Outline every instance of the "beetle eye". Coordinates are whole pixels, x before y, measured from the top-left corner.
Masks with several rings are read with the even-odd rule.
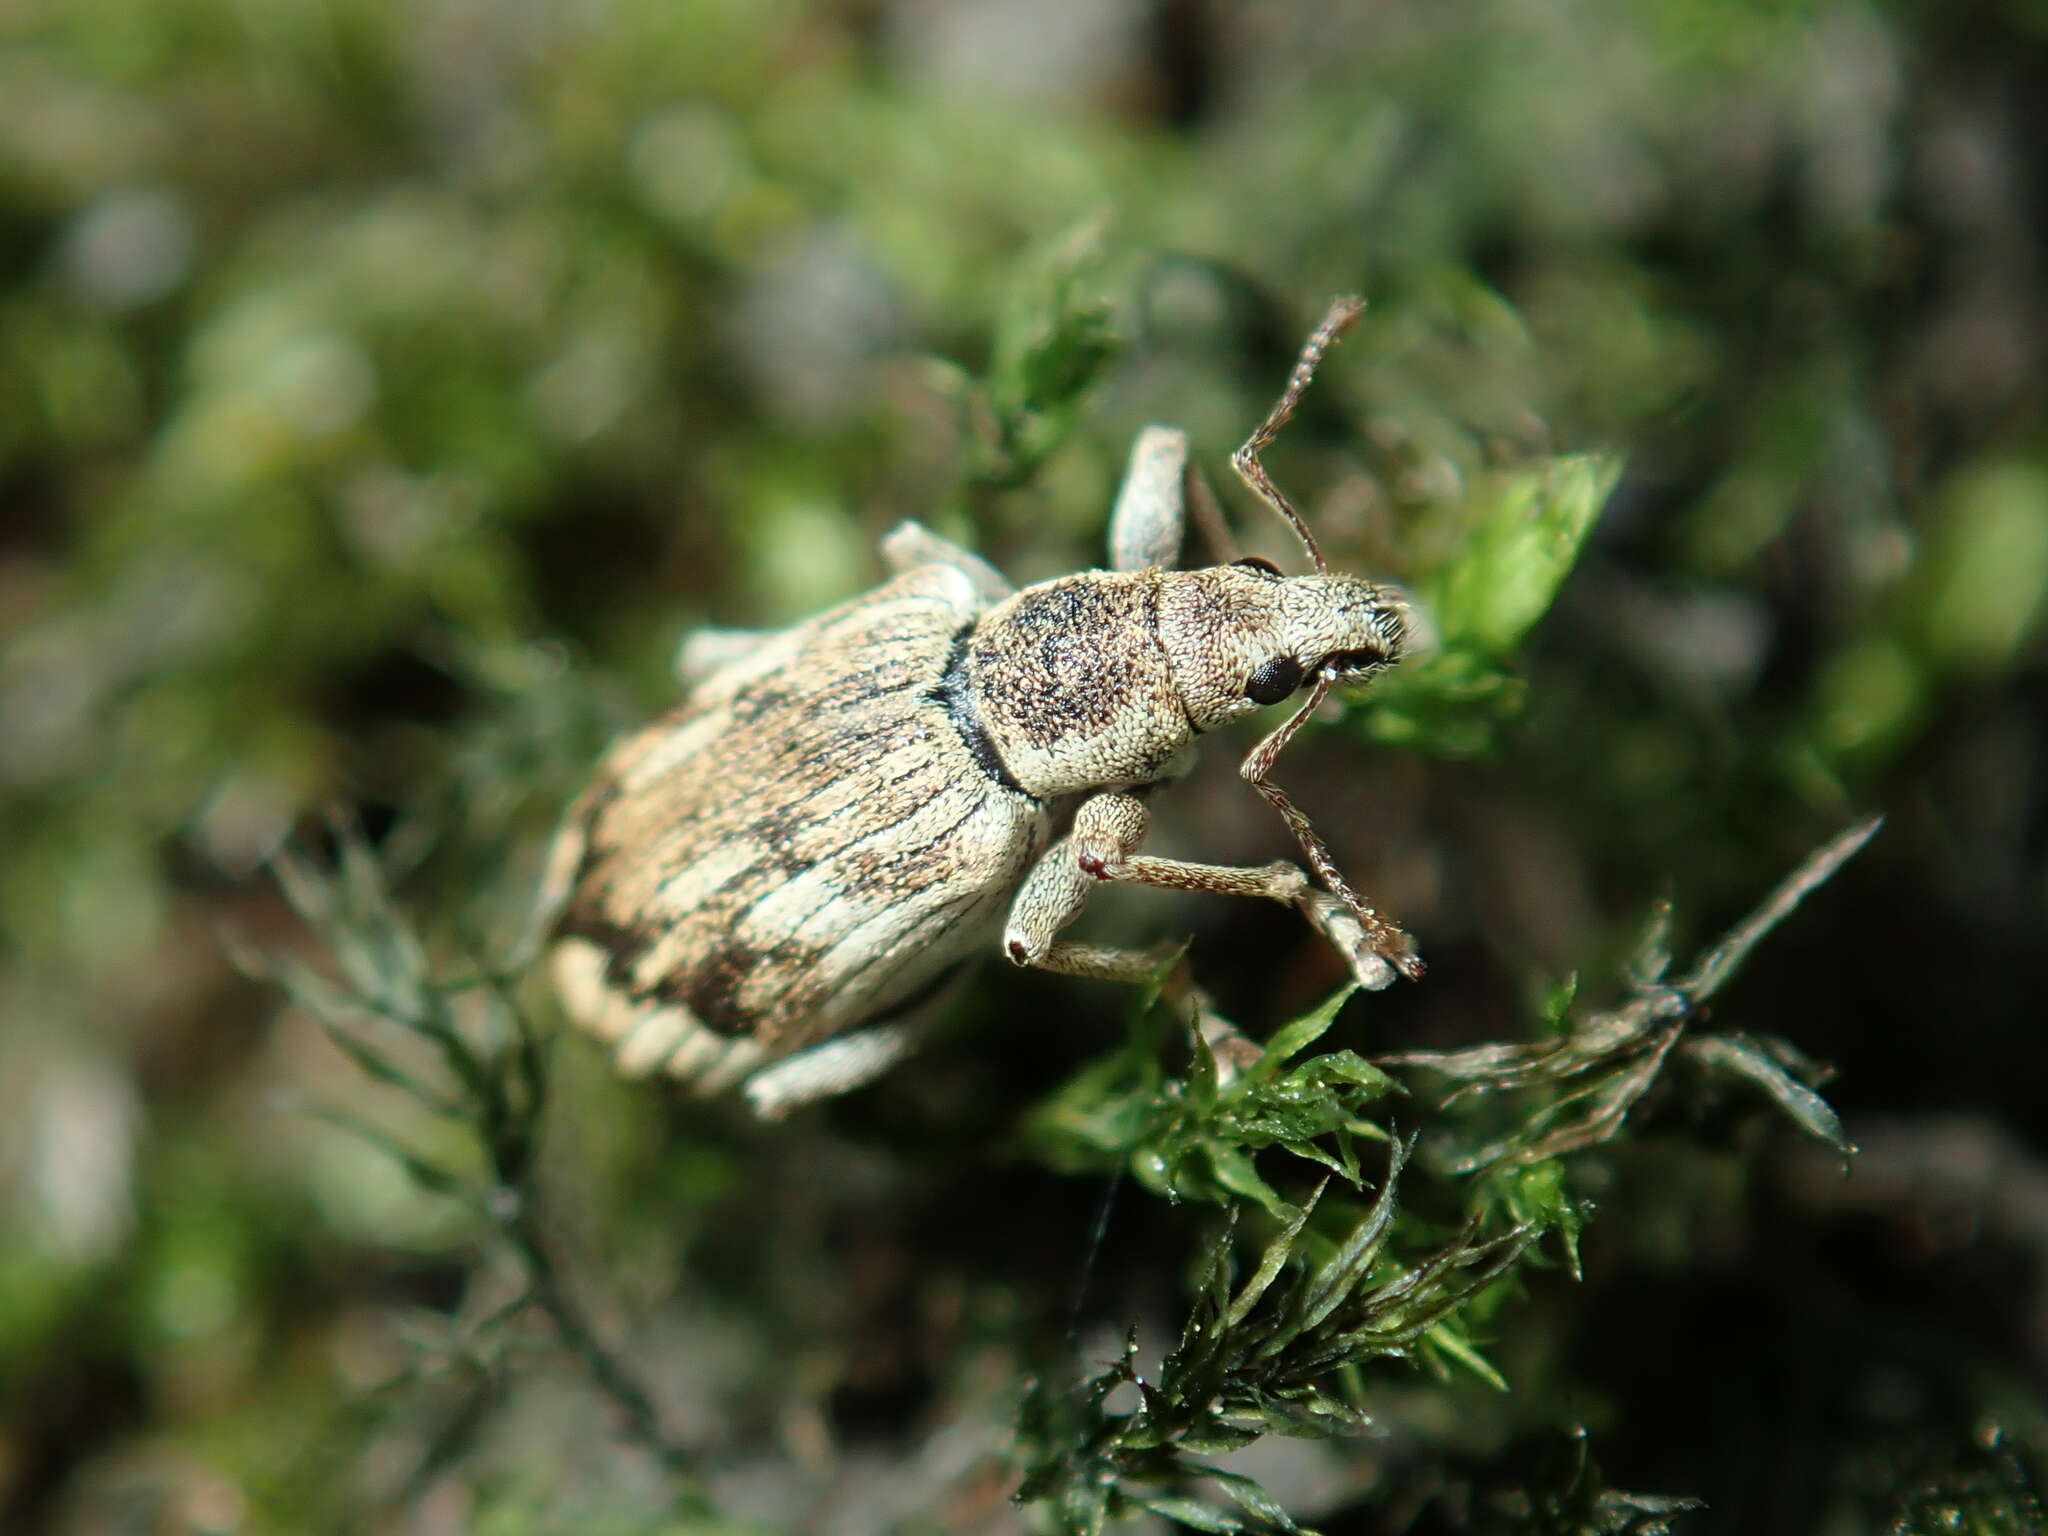
[[[1240,558],[1231,563],[1235,566],[1251,569],[1277,577],[1283,574],[1278,566],[1266,558],[1254,555]]]
[[[1267,705],[1278,703],[1293,693],[1302,681],[1305,669],[1294,658],[1282,656],[1265,662],[1252,673],[1245,686],[1245,696],[1256,704]]]

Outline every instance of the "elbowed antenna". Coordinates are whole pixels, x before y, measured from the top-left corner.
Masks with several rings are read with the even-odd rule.
[[[1320,325],[1305,343],[1285,388],[1264,421],[1232,456],[1231,464],[1244,483],[1291,526],[1308,553],[1318,574],[1329,570],[1319,546],[1301,516],[1269,477],[1257,457],[1287,424],[1327,350],[1349,329],[1364,309],[1364,301],[1353,294],[1335,298]]]

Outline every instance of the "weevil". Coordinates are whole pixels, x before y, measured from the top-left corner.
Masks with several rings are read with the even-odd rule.
[[[1296,577],[1259,558],[1175,571],[1191,492],[1203,494],[1184,432],[1153,426],[1139,433],[1110,517],[1110,567],[1015,589],[991,564],[909,521],[881,543],[891,577],[876,589],[781,632],[701,631],[685,643],[678,664],[687,692],[678,709],[617,742],[567,816],[546,876],[557,910],[552,969],[567,1012],[611,1046],[628,1074],[664,1073],[705,1095],[741,1086],[759,1114],[770,1117],[871,1080],[911,1048],[917,1004],[992,937],[1016,965],[1134,983],[1156,978],[1159,955],[1063,938],[1095,889],[1112,882],[1268,899],[1294,906],[1370,988],[1422,973],[1412,940],[1347,885],[1322,839],[1271,775],[1276,758],[1332,691],[1360,684],[1401,657],[1409,622],[1399,591],[1329,569],[1311,531],[1259,462],[1361,302],[1339,298],[1309,339],[1272,410],[1231,459],[1241,480],[1294,530],[1314,569]],[[1300,705],[1244,758],[1240,774],[1283,818],[1310,865],[1218,866],[1142,854],[1149,792],[1187,772],[1200,736],[1301,693]]]

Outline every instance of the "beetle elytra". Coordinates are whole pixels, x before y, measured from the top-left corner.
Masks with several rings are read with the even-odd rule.
[[[1410,939],[1351,890],[1307,818],[1271,778],[1275,758],[1325,697],[1399,660],[1408,629],[1398,592],[1328,569],[1311,533],[1259,462],[1360,302],[1340,298],[1307,342],[1275,407],[1231,460],[1242,480],[1294,530],[1315,569],[1291,578],[1259,558],[1177,572],[1191,476],[1187,436],[1156,426],[1139,434],[1110,520],[1111,567],[1014,589],[989,563],[908,521],[882,541],[893,576],[878,588],[779,633],[699,632],[683,648],[684,703],[616,744],[570,813],[550,855],[548,889],[560,912],[552,958],[557,986],[574,1021],[610,1043],[627,1073],[664,1073],[706,1094],[740,1086],[767,1116],[870,1080],[908,1051],[915,1005],[992,937],[1015,964],[1131,982],[1156,976],[1158,955],[1062,938],[1095,889],[1108,882],[1264,898],[1294,906],[1370,988],[1422,972]],[[1143,855],[1148,793],[1187,770],[1199,735],[1305,691],[1301,705],[1246,756],[1240,773],[1282,816],[1310,865],[1222,866]]]

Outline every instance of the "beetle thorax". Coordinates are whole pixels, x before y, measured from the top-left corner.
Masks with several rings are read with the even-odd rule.
[[[991,610],[975,628],[966,659],[968,685],[983,726],[1010,775],[1025,790],[1044,799],[1099,787],[1147,783],[1161,776],[1196,734],[1182,708],[1156,628],[1162,573],[1149,571],[1126,574],[1088,573],[1027,587]]]

